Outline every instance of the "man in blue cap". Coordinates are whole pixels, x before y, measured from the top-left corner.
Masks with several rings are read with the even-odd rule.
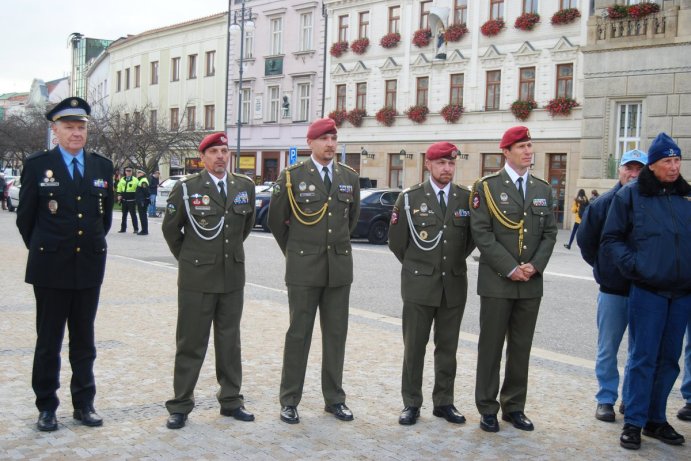
[[[623,276],[612,260],[604,256],[600,238],[609,207],[615,194],[625,185],[636,178],[647,162],[647,153],[635,149],[622,154],[618,171],[619,180],[615,186],[596,200],[585,211],[577,233],[577,240],[583,259],[592,266],[595,279],[600,287],[597,304],[598,347],[595,372],[598,381],[597,404],[595,418],[601,421],[611,422],[615,421],[614,405],[617,401],[619,384],[619,374],[617,364],[617,356],[622,339],[628,324],[628,313],[627,304],[630,281]],[[627,391],[625,382],[622,394]]]
[[[112,223],[113,194],[112,189],[113,163],[100,154],[85,151],[90,106],[82,98],[70,97],[60,102],[46,114],[58,143],[54,149],[32,154],[25,161],[21,177],[20,202],[17,214],[17,226],[29,252],[25,281],[33,285],[36,300],[37,336],[33,367],[32,385],[39,414],[37,426],[40,431],[57,431],[56,409],[60,403],[56,393],[59,387],[60,355],[65,326],[69,327],[69,358],[73,373],[70,386],[74,418],[87,426],[101,426],[102,420],[93,407],[96,390],[93,367],[96,356],[94,324],[105,267],[107,253],[106,236]]]
[[[631,281],[628,306],[630,347],[624,396],[625,422],[619,444],[626,449],[640,449],[641,434],[658,439],[667,444],[680,445],[686,440],[667,422],[666,409],[668,396],[679,373],[679,357],[691,307],[691,225],[691,187],[680,174],[681,150],[668,134],[660,133],[651,144],[648,153],[648,164],[642,170],[637,180],[621,188],[613,198],[602,234],[605,257],[612,259],[622,274]]]

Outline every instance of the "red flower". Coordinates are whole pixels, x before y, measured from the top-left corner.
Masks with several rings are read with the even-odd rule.
[[[565,116],[570,114],[573,108],[580,105],[573,99],[568,97],[559,97],[553,99],[549,101],[548,105],[544,107],[549,111],[549,112],[552,117],[557,116]]]
[[[339,42],[335,42],[332,46],[330,50],[330,54],[335,57],[339,57],[345,52],[348,50],[348,42],[346,41],[341,41]]]
[[[628,14],[631,18],[635,19],[639,19],[649,15],[660,11],[660,6],[655,3],[639,3],[628,7]]]
[[[466,24],[452,24],[445,30],[445,39],[449,42],[456,42],[461,40],[462,38],[468,31]]]
[[[379,110],[376,115],[376,120],[386,126],[390,126],[394,124],[395,118],[398,114],[394,108],[386,106]]]
[[[349,122],[355,127],[361,127],[364,117],[368,115],[364,109],[359,109],[355,108],[348,112],[346,117]]]
[[[505,24],[502,19],[493,19],[489,20],[482,25],[481,30],[482,34],[488,37],[495,36],[504,28]]]
[[[423,123],[426,119],[427,115],[429,111],[428,107],[424,105],[416,105],[409,107],[405,112],[409,119],[416,123]]]
[[[454,123],[459,120],[465,109],[459,104],[448,104],[442,108],[441,112],[440,112],[442,116],[446,121],[450,123]]]
[[[574,21],[581,16],[579,10],[575,8],[568,8],[557,11],[552,17],[551,20],[551,24],[555,25],[566,24],[570,23]]]
[[[516,19],[514,26],[517,29],[528,31],[532,30],[535,26],[540,20],[540,15],[533,13],[524,13]]]
[[[513,114],[518,120],[522,121],[526,120],[529,116],[533,109],[537,108],[537,104],[534,100],[530,99],[531,100],[517,100],[513,102],[511,106],[511,110]]]
[[[432,36],[430,27],[424,29],[420,29],[415,32],[413,36],[412,43],[416,46],[420,48],[428,46],[431,40],[431,36]]]
[[[380,45],[384,48],[393,48],[397,46],[401,39],[400,33],[396,32],[392,32],[382,37],[380,41]]]
[[[628,14],[628,7],[623,5],[614,5],[607,8],[607,17],[610,19],[618,19],[625,18]]]
[[[351,45],[350,47],[352,51],[359,55],[365,53],[370,43],[368,38],[364,37],[354,41]]]
[[[329,118],[333,119],[337,127],[340,127],[345,120],[347,116],[347,112],[344,110],[335,110],[328,114],[328,118]]]

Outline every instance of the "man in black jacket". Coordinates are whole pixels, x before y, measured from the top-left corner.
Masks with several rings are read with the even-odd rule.
[[[99,154],[86,152],[87,124],[90,108],[86,101],[76,97],[70,97],[60,102],[46,114],[59,145],[50,151],[37,152],[26,158],[21,177],[20,202],[17,213],[17,226],[29,252],[25,281],[34,285],[37,313],[37,339],[34,358],[32,383],[39,415],[37,426],[40,431],[53,431],[57,429],[56,410],[59,404],[58,393],[60,368],[60,352],[66,323],[69,328],[69,358],[73,373],[70,387],[75,419],[87,426],[101,426],[103,419],[94,411],[93,402],[96,391],[93,369],[95,357],[94,324],[106,262],[106,235],[112,223],[113,194],[113,162]]]

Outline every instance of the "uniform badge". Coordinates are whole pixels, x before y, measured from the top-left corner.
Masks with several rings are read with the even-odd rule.
[[[390,224],[393,225],[397,224],[398,220],[398,209],[396,208],[394,208],[391,215]]]
[[[500,200],[503,202],[507,202],[508,200],[508,194],[506,192],[502,192],[500,195]]]
[[[49,179],[53,177],[53,171],[49,169],[45,171],[45,177]]]
[[[170,203],[167,206],[167,211],[169,215],[173,215],[176,211],[176,208],[174,204]]]
[[[233,201],[234,206],[235,205],[248,204],[249,202],[247,191],[240,191],[235,197]]]
[[[308,188],[310,192],[311,191],[312,192],[316,190],[316,188],[314,184],[310,184]]]
[[[275,196],[278,196],[280,193],[280,185],[276,184],[274,187],[272,194]]]
[[[428,235],[427,231],[424,230],[420,232],[419,235],[422,240],[426,240],[428,236]]]
[[[77,107],[78,105],[78,101],[76,99],[72,99],[70,102],[70,105],[73,107]]]
[[[208,195],[204,195],[201,200],[204,205],[209,205],[210,201],[210,197]]]
[[[472,205],[473,209],[478,209],[480,206],[480,200],[479,193],[476,191],[473,196],[472,201]]]
[[[339,192],[341,193],[345,193],[352,194],[353,190],[353,189],[352,185],[347,184],[349,185],[340,184],[338,187],[339,187]]]
[[[299,190],[305,192],[303,191],[307,190],[307,184],[304,182],[300,182],[298,186]]]
[[[539,207],[543,207],[547,206],[547,200],[543,198],[535,198],[537,199],[533,199],[533,206]]]
[[[48,208],[51,213],[51,214],[55,215],[57,213],[58,207],[58,202],[54,200],[50,200],[48,203]]]
[[[428,207],[426,203],[422,203],[420,206],[420,212],[425,213],[428,211]]]
[[[192,205],[196,207],[201,205],[201,203],[202,203],[200,198],[193,198],[192,201]]]
[[[204,227],[208,226],[208,222],[205,218],[201,218],[203,219],[199,220],[199,224]]]

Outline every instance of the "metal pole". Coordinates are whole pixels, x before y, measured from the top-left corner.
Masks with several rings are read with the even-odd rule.
[[[239,164],[241,144],[242,108],[242,92],[243,70],[244,48],[244,37],[245,15],[245,0],[243,0],[241,4],[240,27],[240,48],[239,71],[238,94],[237,134],[236,147],[236,155],[235,172],[240,172]]]

